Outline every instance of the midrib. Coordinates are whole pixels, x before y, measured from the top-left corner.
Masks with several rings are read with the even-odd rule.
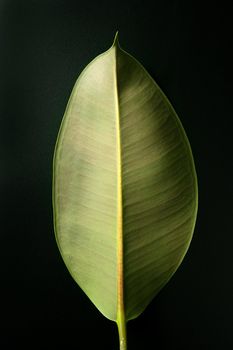
[[[117,319],[120,323],[123,316],[124,319],[124,296],[123,273],[123,230],[122,199],[122,171],[121,148],[121,139],[120,122],[119,99],[118,93],[117,74],[117,55],[118,45],[115,40],[114,46],[114,50],[115,58],[114,62],[115,64],[114,75],[115,97],[116,119],[116,140],[117,146],[116,144],[117,162]]]

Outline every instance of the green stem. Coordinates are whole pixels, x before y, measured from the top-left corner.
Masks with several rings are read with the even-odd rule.
[[[125,316],[123,312],[121,312],[117,321],[118,330],[119,336],[119,340],[120,350],[127,350],[127,340],[126,325]]]

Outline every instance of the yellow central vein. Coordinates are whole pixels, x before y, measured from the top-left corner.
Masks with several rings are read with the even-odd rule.
[[[126,349],[126,335],[125,322],[124,299],[124,292],[123,269],[123,214],[122,191],[122,171],[121,148],[121,139],[120,122],[119,99],[118,93],[117,74],[117,51],[119,48],[116,34],[113,46],[114,52],[115,70],[114,75],[115,97],[116,119],[116,127],[117,159],[117,323],[119,332],[120,342],[120,346],[122,349]]]
[[[118,98],[117,73],[117,48],[116,44],[114,45],[115,63],[114,81],[115,89],[115,96],[116,118],[116,127],[117,159],[117,276],[118,279],[117,284],[117,294],[118,302],[117,304],[118,308],[117,313],[122,312],[123,306],[123,242],[122,211],[122,173],[121,168],[122,170],[121,155],[121,142],[120,121],[119,102]]]

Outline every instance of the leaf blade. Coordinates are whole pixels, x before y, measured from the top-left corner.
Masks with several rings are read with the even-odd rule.
[[[102,313],[108,318],[119,322],[137,317],[174,273],[185,255],[192,237],[197,211],[197,180],[190,145],[177,115],[163,93],[141,65],[135,59],[120,48],[116,38],[112,47],[89,64],[76,83],[63,120],[56,147],[54,161],[53,198],[55,228],[58,245],[64,260],[72,276]]]

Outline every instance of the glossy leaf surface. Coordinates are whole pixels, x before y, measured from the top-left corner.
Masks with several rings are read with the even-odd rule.
[[[92,61],[82,73],[74,87],[61,126],[56,146],[54,160],[53,197],[55,231],[58,245],[66,266],[75,280],[101,312],[108,318],[116,321],[124,315],[126,320],[137,317],[171,277],[181,262],[188,248],[193,232],[197,209],[197,184],[194,164],[188,140],[177,116],[164,94],[142,66],[131,56],[121,49],[116,38],[110,49]]]

